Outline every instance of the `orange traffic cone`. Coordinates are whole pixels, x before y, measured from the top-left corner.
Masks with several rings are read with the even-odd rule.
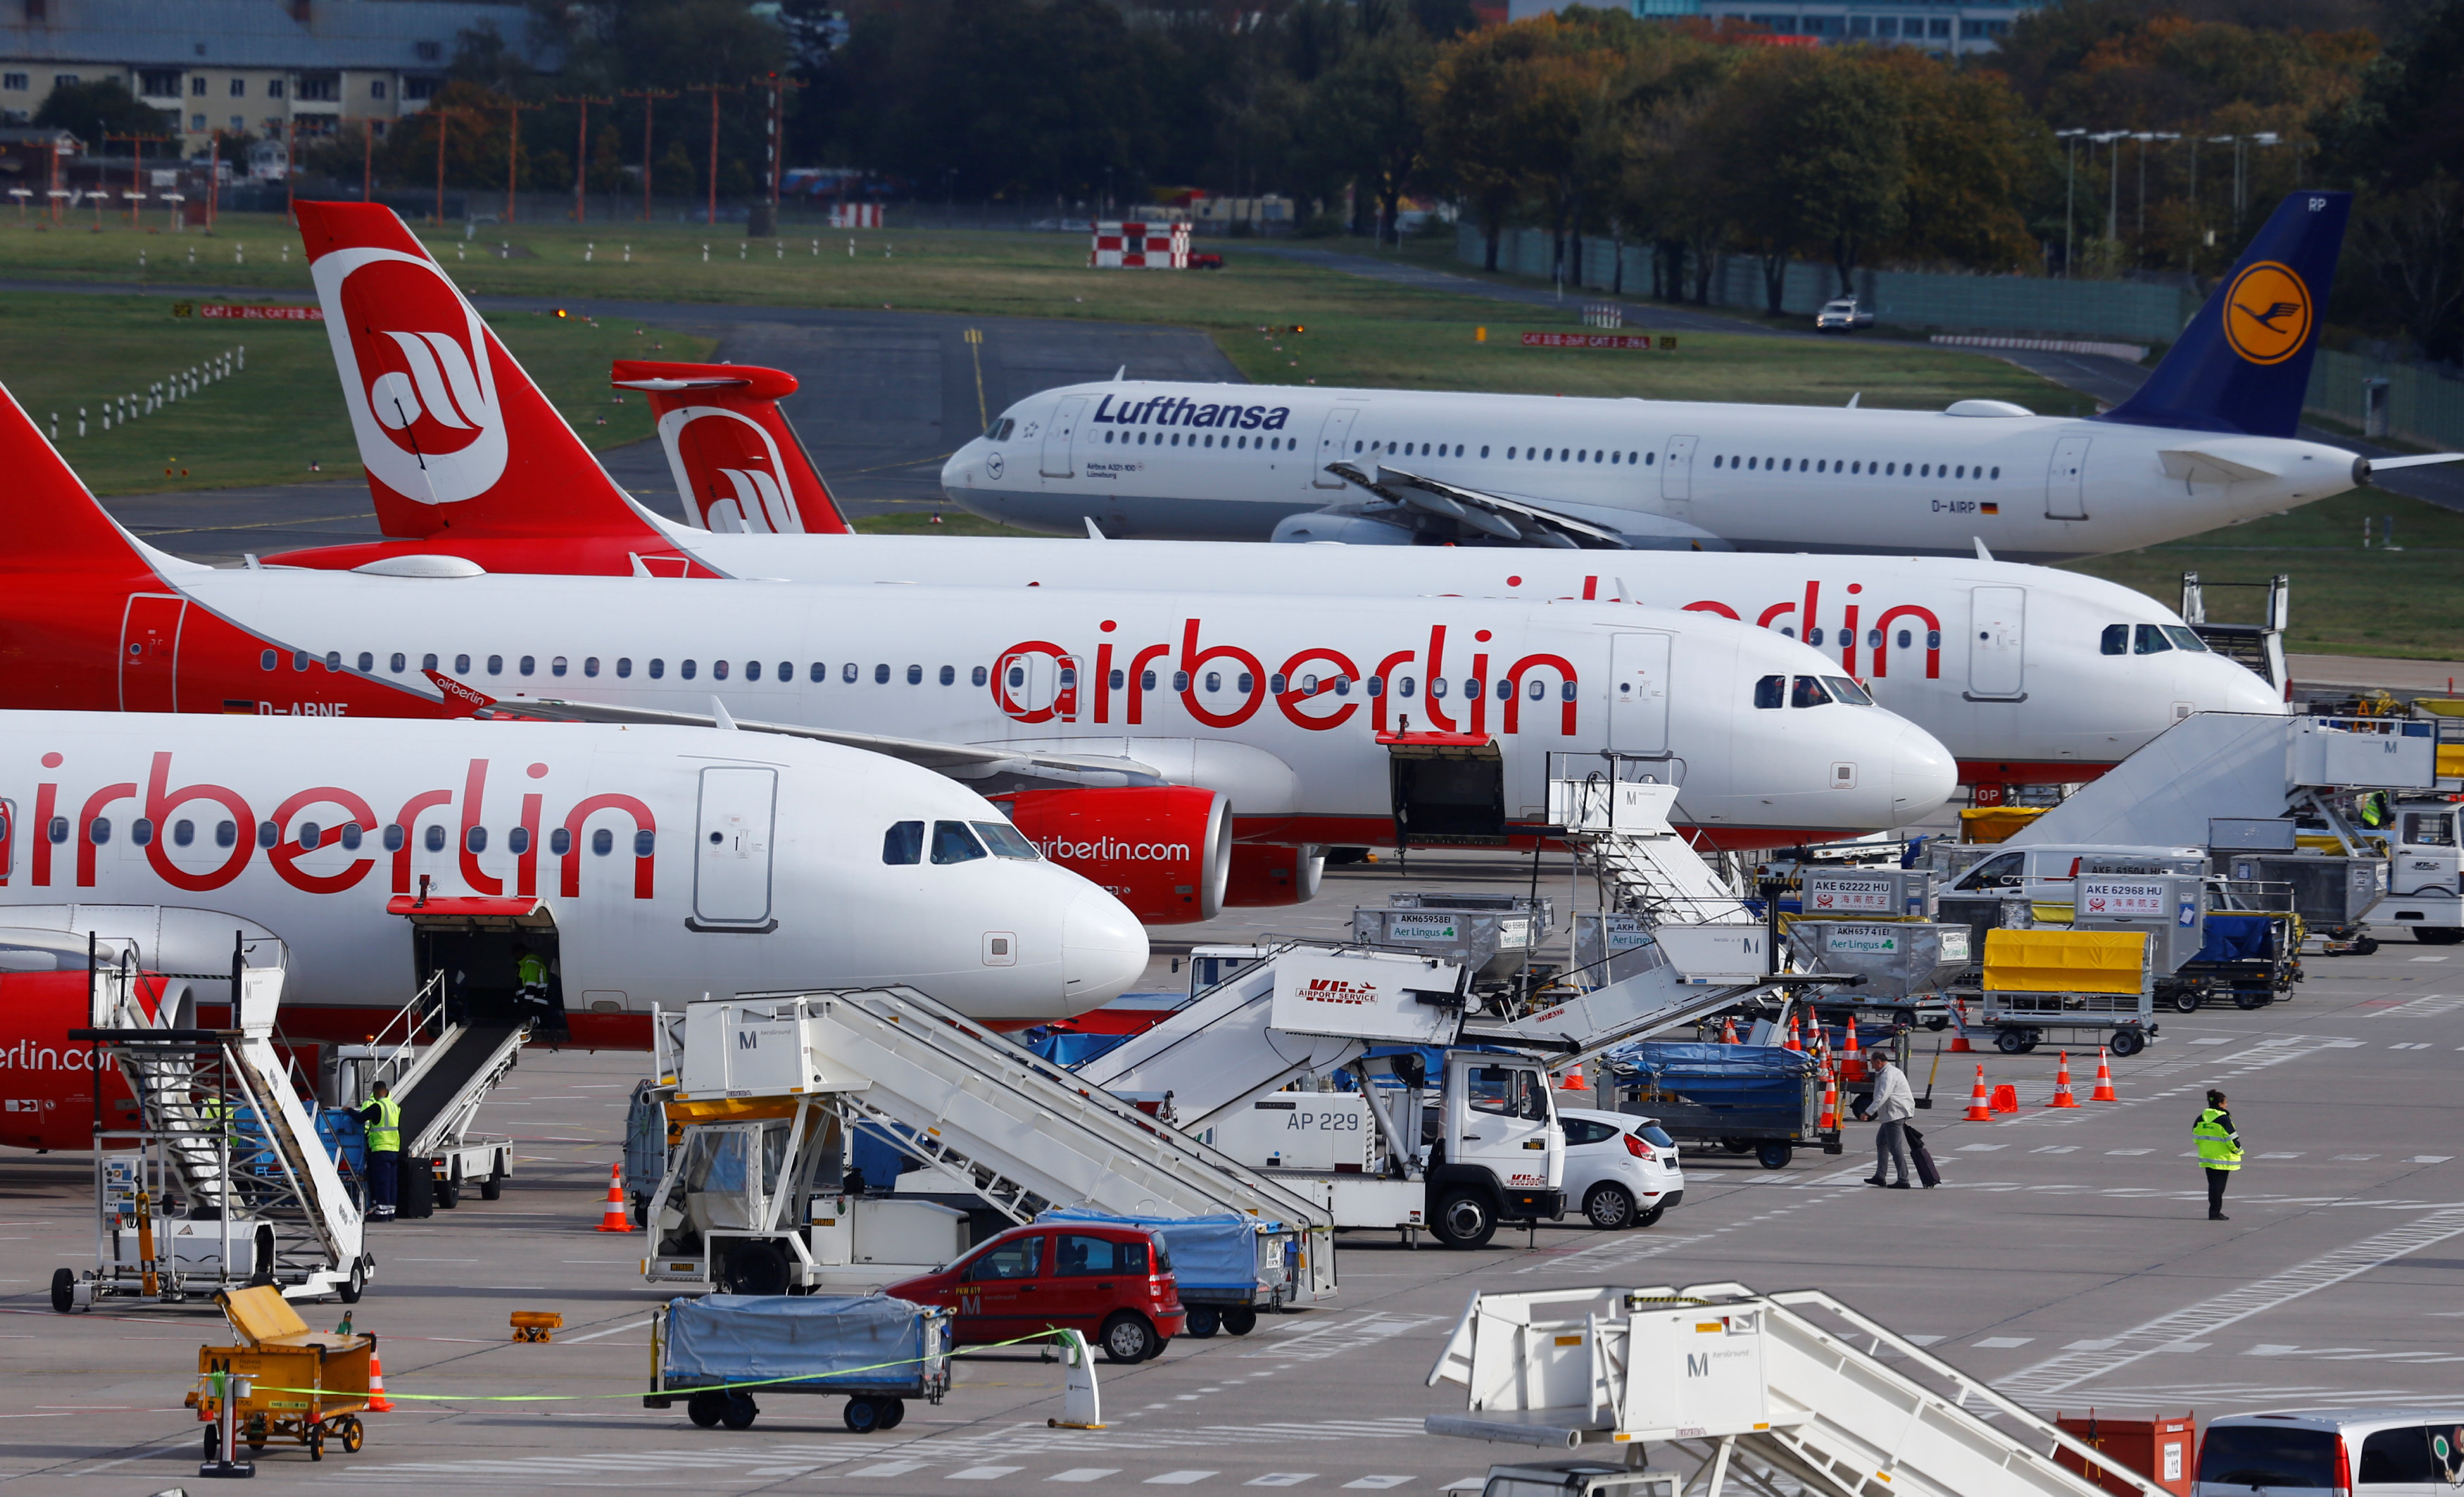
[[[1972,1053],[1972,1047],[1968,1037],[1968,1028],[1966,1020],[1964,1001],[1954,999],[1953,1003],[1953,1019],[1956,1032],[1948,1049],[1948,1053]]]
[[[1801,1040],[1801,1015],[1799,1011],[1792,1010],[1787,1037],[1783,1047],[1792,1051],[1803,1052],[1805,1047]]]
[[[1852,1082],[1866,1079],[1866,1067],[1860,1052],[1855,1018],[1852,1011],[1846,1023],[1843,1055],[1843,1075]]]
[[[605,1233],[627,1233],[633,1229],[628,1221],[622,1186],[622,1167],[620,1162],[611,1166],[611,1176],[602,1220],[596,1230]]]
[[[2051,1109],[2072,1109],[2079,1106],[2075,1096],[2065,1050],[2061,1052],[2054,1094],[2046,1106]]]
[[[1818,1129],[1823,1132],[1837,1131],[1839,1126],[1838,1092],[1837,1073],[1827,1065],[1824,1069],[1825,1082]]]
[[[1991,1121],[1991,1117],[1982,1066],[1980,1062],[1975,1068],[1975,1079],[1970,1102],[1963,1118],[1968,1121]]]
[[[1590,1091],[1586,1082],[1582,1066],[1578,1063],[1568,1069],[1558,1090],[1571,1092]]]
[[[385,1393],[380,1358],[372,1346],[369,1367],[369,1398],[365,1407],[368,1412],[393,1412],[394,1406]]]
[[[1735,1045],[1740,1043],[1736,1032],[1734,1016],[1724,1017],[1720,1043],[1724,1045]]]
[[[2101,1102],[2118,1102],[2110,1072],[2108,1052],[2105,1046],[2101,1046],[2097,1076],[2090,1100]]]

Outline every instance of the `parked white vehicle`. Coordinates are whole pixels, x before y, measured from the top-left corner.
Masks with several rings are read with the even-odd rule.
[[[2455,1488],[2464,1473],[2464,1406],[2452,1404],[2441,1407],[2350,1409],[2238,1415],[2212,1420],[2202,1440],[2192,1497],[2239,1497],[2257,1489],[2276,1497],[2327,1497],[2339,1492],[2360,1497],[2425,1497]]]
[[[1670,1206],[1681,1202],[1684,1187],[1677,1144],[1652,1118],[1612,1112],[1560,1108],[1559,1118],[1566,1138],[1563,1193],[1570,1203],[1575,1204],[1591,1226],[1605,1229],[1653,1225]]]

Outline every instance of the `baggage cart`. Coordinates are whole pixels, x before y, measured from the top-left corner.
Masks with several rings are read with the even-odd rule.
[[[652,1313],[650,1385],[643,1405],[663,1410],[681,1398],[695,1426],[749,1429],[759,1412],[754,1394],[832,1395],[847,1398],[842,1420],[849,1431],[862,1434],[897,1428],[910,1398],[939,1404],[949,1388],[953,1311],[875,1293],[866,1296],[715,1294],[672,1300]]]
[[[2293,912],[2301,916],[2307,936],[2320,941],[2323,955],[2370,955],[2380,945],[2370,935],[2364,917],[2388,892],[2390,868],[2387,859],[2328,856],[2314,851],[2287,853],[2236,853],[2231,856],[2224,870],[2232,880],[2272,882],[2291,887]]]
[[[1280,1223],[1229,1214],[1191,1218],[1126,1217],[1074,1207],[1047,1209],[1037,1222],[1077,1222],[1141,1228],[1159,1241],[1165,1249],[1187,1317],[1186,1334],[1202,1340],[1222,1332],[1244,1336],[1254,1330],[1260,1310],[1272,1313],[1297,1298],[1301,1234]]]
[[[2079,1042],[2107,1045],[2116,1056],[2137,1055],[2158,1034],[2153,1006],[2155,984],[2149,955],[2152,943],[2145,931],[1991,930],[1986,939],[1978,1024],[1995,1032],[1997,1047],[2007,1054],[2028,1054],[2052,1034],[2095,1036]]]
[[[253,1456],[275,1442],[301,1443],[312,1461],[321,1461],[327,1444],[357,1453],[365,1438],[359,1415],[366,1410],[375,1336],[312,1332],[273,1285],[216,1292],[215,1298],[230,1323],[237,1344],[199,1348],[200,1386],[188,1394],[185,1403],[209,1421],[204,1439],[204,1460],[209,1466],[231,1459],[225,1438],[247,1442]]]
[[[2181,1013],[2195,1012],[2205,1002],[2229,1000],[2241,1009],[2256,1009],[2289,997],[2293,986],[2305,979],[2300,958],[2305,930],[2301,918],[2292,911],[2289,886],[2211,880],[2212,907],[2206,919],[2206,940],[2197,954],[2169,978],[2158,980],[2157,1002]]]
[[[1751,1154],[1766,1170],[1785,1169],[1799,1147],[1819,1147],[1825,1155],[1843,1152],[1838,1130],[1820,1128],[1820,1079],[1814,1056],[1774,1046],[1670,1042],[1642,1042],[1611,1049],[1605,1059],[1616,1088],[1617,1111],[1657,1118],[1661,1127],[1683,1145],[1718,1145],[1732,1154]]]

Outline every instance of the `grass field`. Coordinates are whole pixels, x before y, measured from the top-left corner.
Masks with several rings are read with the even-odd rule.
[[[97,494],[116,495],[296,481],[314,472],[356,472],[355,449],[325,329],[319,323],[209,321],[173,316],[174,296],[48,296],[38,293],[0,293],[0,380],[48,433],[55,428],[62,453]],[[640,356],[657,342],[666,358],[706,356],[711,341],[582,319],[513,314],[492,319],[498,336],[594,448],[650,436],[649,408],[639,395],[618,405],[605,383],[611,358]],[[103,428],[106,403],[245,346],[245,369],[133,421]],[[77,435],[79,409],[86,413],[85,435]]]

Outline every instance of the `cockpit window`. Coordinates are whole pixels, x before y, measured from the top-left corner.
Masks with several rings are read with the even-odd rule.
[[[2174,646],[2166,636],[2166,631],[2158,626],[2143,624],[2136,627],[2133,653],[2141,655],[2147,655],[2169,651]]]
[[[2114,656],[2126,655],[2129,651],[2130,626],[2123,624],[2104,626],[2101,638],[2101,653]]]
[[[1800,675],[1794,677],[1790,705],[1795,708],[1809,708],[1832,703],[1833,698],[1820,680],[1815,676]]]
[[[887,865],[914,865],[920,862],[924,836],[924,824],[921,820],[896,822],[886,831],[883,847],[883,862]]]
[[[987,440],[998,442],[1007,440],[1015,430],[1016,423],[1014,419],[1005,416],[995,421],[987,428],[984,435]]]
[[[1755,682],[1753,707],[1766,710],[1782,708],[1785,703],[1787,677],[1775,674],[1761,677]]]
[[[932,842],[931,862],[935,865],[948,865],[981,859],[987,855],[984,848],[963,822],[941,821],[935,824]]]
[[[1821,678],[1837,700],[1853,705],[1874,705],[1871,696],[1851,677],[1825,677]]]
[[[1033,844],[1008,823],[996,821],[970,823],[995,856],[1026,861],[1037,861],[1041,856]]]
[[[2187,626],[2163,626],[2163,632],[2182,650],[2193,652],[2208,652],[2209,647],[2194,629]]]

